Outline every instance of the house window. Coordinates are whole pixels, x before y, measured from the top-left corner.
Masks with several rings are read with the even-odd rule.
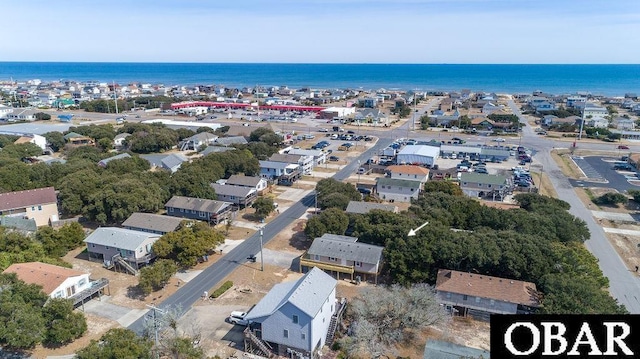
[[[205,217],[205,212],[200,211],[199,214],[198,212],[199,217]]]
[[[35,211],[35,206],[32,206],[31,210],[34,211]]]
[[[468,299],[468,295],[463,295],[463,300],[467,301],[466,300]]]
[[[479,182],[478,187],[482,187],[482,185],[484,184],[480,183]]]
[[[91,244],[92,248],[95,248],[96,245],[93,243]]]
[[[169,207],[168,210],[168,212],[173,212],[174,210],[174,208],[173,207]]]
[[[488,188],[491,188],[493,186],[490,184],[488,184]]]
[[[289,337],[289,333],[288,329],[284,329],[283,334],[284,338],[288,338]]]
[[[292,320],[293,318],[293,323],[296,324],[300,323],[299,322],[299,319],[298,315],[293,315]]]
[[[475,300],[476,303],[481,303],[481,298],[480,297],[476,297]]]
[[[306,334],[305,333],[301,333],[301,338],[302,340],[306,340]]]
[[[320,258],[320,256],[316,254],[315,256],[314,254],[314,260],[319,260]]]
[[[356,261],[354,261],[354,266],[357,267],[362,267],[362,262]]]
[[[55,298],[59,298],[63,297],[63,291],[59,291],[57,292],[56,292],[54,296]]]
[[[105,249],[107,250],[111,249],[107,246],[105,246]]]
[[[330,260],[328,261],[336,261],[336,258],[332,257],[327,258]]]
[[[39,212],[40,211],[42,210],[42,206],[40,204],[38,207]]]
[[[84,278],[82,279],[78,282],[78,286],[82,286],[86,284],[86,279]]]
[[[466,187],[467,183],[468,182],[463,182],[463,186],[464,184]]]
[[[196,214],[196,211],[195,210],[191,210],[191,214]]]
[[[451,299],[451,295],[452,296],[450,292],[447,292],[446,294],[446,298],[449,299]]]
[[[184,209],[182,208],[180,208],[180,212],[183,213],[184,211]]]
[[[490,302],[490,306],[494,306],[495,304],[495,300],[491,299]]]

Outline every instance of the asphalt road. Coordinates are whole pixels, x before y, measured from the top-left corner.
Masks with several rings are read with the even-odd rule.
[[[260,250],[260,236],[259,231],[225,254],[223,258],[210,266],[157,306],[161,309],[168,308],[181,308],[185,314],[197,300],[201,300],[204,292],[216,287],[221,281],[239,266],[247,263],[247,257],[258,254]],[[315,190],[283,212],[263,227],[263,234],[262,238],[263,244],[267,243],[279,233],[284,228],[300,217],[310,208],[315,206]],[[359,159],[363,162],[391,143],[392,139],[382,138],[373,146],[362,154],[358,158],[347,165],[332,177],[337,180],[343,180],[351,175],[356,169]],[[140,334],[144,331],[145,314],[131,324],[128,328]]]
[[[609,279],[610,285],[609,291],[613,297],[617,299],[619,303],[625,305],[628,311],[633,314],[640,314],[640,279],[628,270],[620,257],[606,238],[604,230],[594,219],[591,213],[575,194],[573,187],[551,157],[549,152],[550,144],[544,137],[535,135],[529,124],[523,130],[524,136],[522,142],[525,146],[535,148],[539,151],[534,158],[534,168],[537,164],[549,177],[558,194],[558,198],[567,202],[571,205],[570,213],[575,216],[584,220],[591,234],[591,238],[585,242],[587,248],[599,261],[599,265],[604,275]],[[521,122],[527,122],[522,119],[520,111],[511,100],[509,105],[515,114],[521,117]],[[585,143],[580,146],[599,148],[598,144]],[[611,148],[610,144],[606,145]]]

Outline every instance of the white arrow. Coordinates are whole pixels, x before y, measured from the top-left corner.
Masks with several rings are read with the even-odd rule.
[[[414,230],[415,229],[410,229],[408,236],[415,236],[417,231],[418,231],[427,225],[430,222],[425,222],[425,223],[421,225]]]

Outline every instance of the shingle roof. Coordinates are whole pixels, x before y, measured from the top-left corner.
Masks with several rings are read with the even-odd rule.
[[[217,213],[222,207],[232,205],[232,203],[221,201],[188,197],[178,196],[173,196],[165,205],[165,207],[181,208],[203,212],[213,213]]]
[[[298,164],[301,158],[305,157],[304,155],[284,154],[275,153],[267,160],[274,162],[280,162],[287,163]]]
[[[140,245],[149,238],[157,238],[161,237],[157,234],[148,233],[144,232],[114,227],[100,227],[90,234],[84,241],[86,243],[91,243],[122,249],[133,251],[137,250]]]
[[[228,184],[223,185],[216,183],[211,183],[210,186],[214,189],[217,194],[228,196],[235,196],[243,198],[247,197],[252,191],[255,191],[255,189],[251,187],[239,186]]]
[[[229,178],[226,182],[227,185],[233,185],[249,187],[255,187],[259,184],[261,180],[264,180],[262,178],[253,176],[237,175],[233,175],[229,177]]]
[[[179,154],[170,154],[165,157],[161,160],[163,167],[171,170],[180,165],[184,162],[186,162],[189,160],[187,158]]]
[[[410,165],[393,165],[387,167],[387,171],[393,173],[414,174],[418,175],[425,176],[429,174],[429,170],[426,168],[420,166]]]
[[[215,142],[222,145],[242,144],[246,144],[248,143],[244,136],[234,136],[232,137],[221,137],[217,138]]]
[[[350,261],[354,261],[372,264],[378,263],[381,259],[384,247],[361,243],[354,241],[353,242],[342,240],[329,239],[320,237],[315,239],[308,250],[308,254],[344,259]]]
[[[371,202],[354,201],[350,201],[346,209],[347,214],[348,213],[365,214],[369,212],[374,209],[388,211],[395,213],[398,211],[398,207],[393,205]]]
[[[314,318],[338,283],[336,280],[318,268],[314,267],[302,277],[296,281],[293,281],[277,284],[255,305],[244,319],[253,320],[271,315],[288,302],[300,309],[303,312],[313,318]]]
[[[87,273],[76,270],[39,262],[29,262],[27,263],[15,263],[8,267],[3,273],[15,273],[19,279],[28,284],[36,284],[43,287],[43,292],[49,295],[68,278],[73,277],[80,276]]]
[[[466,182],[475,183],[489,184],[494,185],[503,185],[507,182],[507,178],[505,176],[480,173],[469,172],[465,172],[461,174],[460,182],[462,183]]]
[[[36,205],[48,204],[57,202],[55,190],[53,187],[46,187],[31,190],[19,191],[4,193],[0,194],[0,211],[4,211],[14,209],[18,209]]]
[[[376,181],[376,185],[395,186],[401,187],[418,188],[422,185],[419,181],[414,181],[402,179],[396,179],[384,177],[382,178],[377,178]]]
[[[438,272],[435,290],[468,295],[520,304],[535,307],[539,306],[537,295],[536,287],[534,283],[476,274],[462,272],[444,269],[440,269]]]
[[[136,212],[131,214],[122,224],[123,227],[137,228],[168,233],[176,230],[177,228],[184,219],[170,216]]]

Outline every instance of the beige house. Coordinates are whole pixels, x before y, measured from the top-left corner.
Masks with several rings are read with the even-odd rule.
[[[57,199],[55,191],[53,187],[46,187],[37,189],[4,193],[0,194],[0,216],[15,217],[21,218],[34,219],[37,226],[44,226],[59,220],[58,214]]]
[[[429,169],[421,166],[411,165],[393,165],[387,167],[386,171],[390,174],[390,178],[394,179],[398,179],[415,181],[419,182],[423,184],[427,182],[429,177]]]

